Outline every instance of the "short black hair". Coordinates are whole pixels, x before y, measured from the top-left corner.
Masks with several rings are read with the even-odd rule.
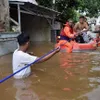
[[[84,16],[80,16],[79,19],[83,18],[84,19],[86,18]]]
[[[24,33],[20,33],[22,34],[18,35],[17,40],[20,46],[25,45],[30,39],[29,35]]]

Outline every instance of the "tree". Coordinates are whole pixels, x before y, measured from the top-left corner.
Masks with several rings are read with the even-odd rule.
[[[7,31],[9,28],[9,5],[8,0],[0,0],[0,12],[3,12],[1,13],[0,14],[0,21],[4,23],[5,23],[5,30]]]
[[[60,17],[61,21],[62,19],[63,21],[64,22],[69,19],[74,19],[75,21],[75,17],[77,14],[76,13],[76,9],[78,9],[79,3],[79,1],[77,0],[57,0],[56,3],[56,7],[59,12],[61,12]]]
[[[74,18],[76,14],[75,8],[76,10],[78,7],[79,1],[77,0],[56,0],[55,5],[55,9],[59,11],[60,12],[62,13],[58,16],[59,20],[62,20],[62,22],[66,23],[64,22],[70,18],[71,19],[74,19],[72,18],[76,19]],[[52,8],[53,6],[53,0],[37,0],[37,2],[41,5],[45,6],[46,7]]]
[[[58,16],[59,20],[62,20],[64,22],[69,19],[72,19],[76,21],[78,16],[77,17],[77,12],[75,11],[79,11],[79,13],[81,13],[85,12],[87,16],[91,17],[95,16],[94,17],[99,15],[100,9],[100,0],[56,0],[55,6],[56,10],[57,10],[62,13]],[[47,7],[52,8],[53,2],[52,4],[53,0],[37,0],[39,4]]]
[[[80,0],[80,4],[79,9],[80,12],[86,12],[86,15],[90,17],[94,17],[92,16],[97,17],[99,15],[100,9],[100,0],[88,0],[90,1],[86,0]]]
[[[41,5],[42,5],[46,7],[52,8],[53,2],[52,0],[36,0],[40,6]]]

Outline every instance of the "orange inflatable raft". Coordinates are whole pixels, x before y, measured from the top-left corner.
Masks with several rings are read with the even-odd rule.
[[[73,52],[78,52],[91,51],[96,50],[97,46],[96,43],[97,45],[96,41],[91,41],[88,43],[78,43],[74,42],[73,45]],[[67,52],[65,51],[67,51],[67,47],[65,45],[61,45],[61,51]]]

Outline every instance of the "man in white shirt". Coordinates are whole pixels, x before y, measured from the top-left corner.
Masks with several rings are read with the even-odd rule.
[[[12,60],[13,64],[13,73],[14,73],[19,70],[26,66],[27,65],[33,62],[39,58],[35,56],[32,56],[27,53],[26,52],[29,46],[29,40],[30,40],[29,36],[23,33],[21,34],[17,37],[17,38],[19,46],[19,48],[14,51],[13,56],[13,62]],[[31,71],[31,68],[29,67],[21,71],[15,75],[14,74],[14,78],[19,79],[24,78],[30,75]],[[42,62],[48,59],[60,50],[60,48],[57,49],[57,50],[50,54],[45,57],[40,61],[38,62]]]

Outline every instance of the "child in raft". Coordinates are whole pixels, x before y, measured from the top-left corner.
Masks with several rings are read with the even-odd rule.
[[[26,66],[27,65],[33,62],[39,58],[36,56],[31,56],[30,54],[26,53],[27,50],[29,46],[30,41],[28,40],[30,40],[29,36],[23,33],[21,34],[17,37],[17,40],[19,45],[18,49],[15,50],[13,54],[13,62],[12,60],[13,64],[13,73],[14,73],[19,70]],[[31,68],[29,67],[21,71],[15,75],[14,74],[14,78],[19,79],[24,78],[30,75],[31,73]],[[45,61],[55,54],[60,50],[60,47],[58,47],[58,49],[53,52],[45,57],[41,60],[38,62],[42,62]]]

